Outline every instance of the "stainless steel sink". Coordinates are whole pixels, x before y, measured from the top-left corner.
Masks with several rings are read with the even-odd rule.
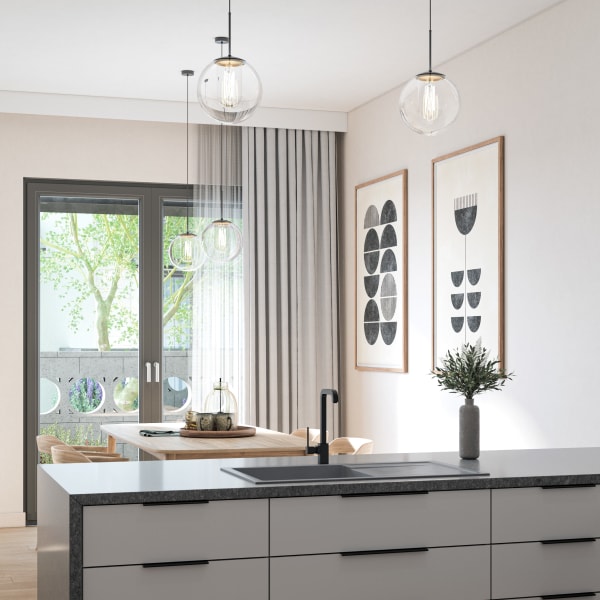
[[[408,462],[392,463],[367,463],[311,465],[266,466],[254,467],[222,467],[223,471],[256,484],[291,483],[326,481],[342,481],[388,479],[440,478],[485,476],[490,474],[475,470],[434,461]]]

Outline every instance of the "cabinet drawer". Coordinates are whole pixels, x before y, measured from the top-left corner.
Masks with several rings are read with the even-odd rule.
[[[446,546],[489,543],[489,490],[435,492],[424,494],[346,497],[338,496],[271,499],[271,555],[309,554],[346,551],[391,548]]]
[[[83,519],[84,536],[83,549],[83,567],[137,564],[155,562],[268,556],[268,499],[248,500],[236,500],[189,504],[145,505],[141,504],[85,507]]]
[[[447,600],[483,600],[489,597],[489,546],[474,546],[465,548],[438,548],[424,552],[346,556],[336,555],[281,557],[271,559],[271,600],[302,600],[320,595],[328,600],[389,600],[393,598],[416,600],[431,600],[438,597]]]
[[[583,537],[600,537],[600,486],[593,487],[525,488],[492,490],[492,542],[497,543]]]
[[[600,590],[600,541],[547,544],[537,543],[505,544],[492,546],[492,598],[507,598],[591,592]]]
[[[237,560],[211,562],[205,565],[168,566],[149,568],[138,566],[109,567],[84,569],[83,580],[83,599],[90,600],[125,599],[163,600],[167,598],[200,598],[226,600],[264,600],[268,598],[268,559],[259,559]]]

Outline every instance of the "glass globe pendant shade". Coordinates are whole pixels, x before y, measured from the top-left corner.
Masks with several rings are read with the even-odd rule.
[[[458,90],[450,80],[440,73],[429,71],[417,75],[404,86],[401,92],[399,100],[399,107],[402,119],[409,128],[418,133],[426,135],[434,135],[452,123],[458,116],[460,105]]]
[[[168,252],[171,263],[176,269],[187,272],[198,270],[203,264],[205,257],[200,238],[195,234],[187,232],[175,237],[170,244]]]
[[[238,256],[242,247],[242,238],[240,230],[235,224],[228,220],[222,218],[212,222],[202,233],[202,244],[204,252],[209,260],[217,262],[227,262],[232,260]]]
[[[239,123],[250,117],[260,102],[262,94],[262,86],[259,78],[253,67],[243,59],[231,56],[227,56],[216,59],[204,69],[200,76],[198,84],[198,99],[203,109],[211,116],[220,122],[232,124]]]

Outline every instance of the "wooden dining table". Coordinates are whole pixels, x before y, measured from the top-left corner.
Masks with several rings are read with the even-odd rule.
[[[101,429],[107,434],[108,452],[115,452],[117,441],[130,444],[161,460],[170,460],[212,458],[277,457],[290,456],[304,456],[306,441],[297,436],[262,428],[256,426],[254,435],[241,437],[185,437],[179,434],[185,423],[112,423],[101,425]],[[175,435],[144,436],[139,433],[143,430],[175,432]]]

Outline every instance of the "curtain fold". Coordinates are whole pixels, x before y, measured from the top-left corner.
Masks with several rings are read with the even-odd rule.
[[[242,128],[242,184],[244,240],[246,355],[246,398],[249,403],[249,416],[257,425],[283,431],[319,424],[319,393],[322,388],[339,388],[337,214],[336,181],[336,133],[328,132],[256,128]],[[330,407],[328,424],[330,439],[339,435],[339,408]]]

